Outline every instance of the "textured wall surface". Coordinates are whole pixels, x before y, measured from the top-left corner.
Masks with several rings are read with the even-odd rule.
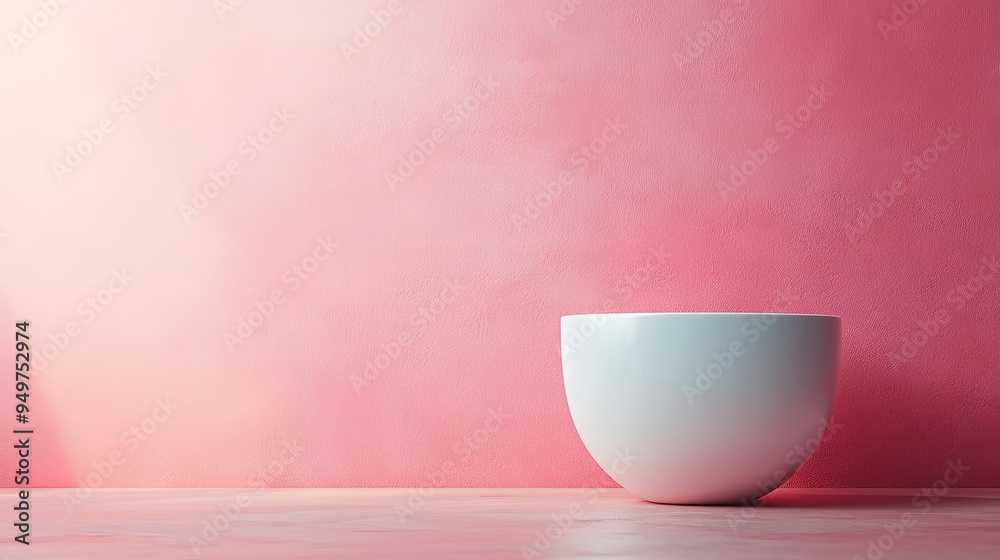
[[[844,360],[832,430],[792,486],[918,486],[934,484],[955,460],[969,467],[959,486],[1000,485],[1000,379],[997,375],[1000,140],[1000,8],[992,1],[761,2],[725,1],[278,1],[72,2],[21,0],[3,2],[0,107],[0,331],[28,318],[35,347],[31,394],[33,486],[569,486],[612,483],[590,459],[575,433],[563,396],[558,331],[561,314],[602,311],[777,311],[839,314],[844,318]],[[13,423],[13,382],[1,388],[4,435]],[[0,363],[14,364],[13,343],[4,343]],[[3,465],[14,460],[8,434],[3,436]]]

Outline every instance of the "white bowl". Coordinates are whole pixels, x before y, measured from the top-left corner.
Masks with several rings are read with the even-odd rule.
[[[782,484],[805,460],[821,439],[832,407],[840,349],[840,317],[821,315],[726,313],[628,313],[561,317],[562,358],[565,388],[571,416],[583,443],[600,466],[622,487],[651,502],[680,504],[729,504],[758,498]]]

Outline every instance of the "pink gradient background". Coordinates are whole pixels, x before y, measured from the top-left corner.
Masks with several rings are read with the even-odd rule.
[[[935,482],[954,459],[972,467],[960,486],[1000,486],[997,279],[957,310],[948,293],[975,274],[982,258],[999,255],[1000,21],[995,1],[927,2],[885,38],[877,23],[892,16],[893,2],[586,1],[553,27],[546,14],[558,1],[407,2],[366,48],[347,58],[340,47],[387,2],[247,1],[220,20],[209,1],[71,3],[20,50],[4,46],[0,186],[0,329],[26,318],[39,345],[70,321],[84,324],[77,308],[124,266],[135,279],[32,379],[33,486],[81,486],[114,451],[125,458],[98,486],[573,486],[612,483],[589,457],[575,433],[564,398],[559,358],[559,315],[595,311],[779,311],[839,314],[844,318],[844,363],[834,418],[842,426],[790,483],[796,486],[923,486]],[[281,106],[296,116],[204,211],[186,223],[180,209]],[[723,197],[718,183],[775,132],[776,121],[806,102],[814,85],[834,93],[739,189]],[[476,88],[482,78],[498,84],[405,182],[391,191],[384,176]],[[51,164],[105,116],[117,127],[78,168],[58,181]],[[267,321],[231,354],[223,338],[275,288],[288,296]],[[141,82],[146,67],[159,65],[168,75],[124,121],[110,110],[114,99]],[[903,163],[932,144],[940,127],[952,127],[961,137],[914,182],[903,173]],[[909,188],[854,241],[845,227],[899,177]],[[281,278],[327,235],[340,246],[295,292]],[[950,318],[912,359],[895,366],[889,354],[942,307]],[[727,8],[734,16],[696,59],[679,68],[673,56]],[[548,207],[524,225],[510,218],[563,172],[573,179]],[[403,332],[412,340],[369,384],[356,391],[352,378]],[[179,407],[133,450],[120,434],[151,417],[159,397]],[[578,149],[602,133],[608,118],[625,128],[584,170],[573,161]],[[448,281],[464,289],[420,330],[410,318],[433,302]],[[0,8],[5,34],[38,9],[34,1],[14,1]],[[479,448],[465,453],[462,441],[488,420],[492,410],[503,420]],[[292,461],[263,476],[288,443],[301,447]],[[1,388],[4,427],[13,420],[12,382]],[[14,460],[5,427],[0,456],[5,466]],[[13,363],[12,344],[3,344],[0,363]],[[650,262],[650,250],[662,247],[669,258]],[[788,289],[798,298],[784,305],[777,294]],[[451,461],[451,474],[429,476]]]

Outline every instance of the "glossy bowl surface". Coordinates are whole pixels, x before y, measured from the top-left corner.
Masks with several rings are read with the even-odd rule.
[[[649,501],[678,504],[730,504],[758,498],[787,481],[824,438],[834,395],[839,362],[841,318],[827,315],[732,313],[636,313],[562,316],[561,324],[562,361],[566,395],[573,421],[586,448],[601,467],[624,488]]]

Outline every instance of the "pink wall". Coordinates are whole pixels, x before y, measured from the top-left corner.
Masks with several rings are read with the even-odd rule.
[[[998,319],[1000,80],[997,4],[991,1],[803,2],[681,1],[245,2],[225,12],[209,1],[72,3],[45,17],[35,0],[3,2],[3,165],[0,169],[0,327],[27,317],[35,340],[33,485],[46,486],[570,486],[609,482],[585,452],[573,429],[562,392],[557,317],[574,312],[658,310],[765,310],[841,314],[845,325],[844,366],[834,418],[838,428],[792,485],[919,486],[932,483],[956,460],[971,467],[961,486],[1000,485]],[[13,401],[10,382],[2,384],[4,411]],[[0,362],[13,363],[11,343],[2,345]]]

